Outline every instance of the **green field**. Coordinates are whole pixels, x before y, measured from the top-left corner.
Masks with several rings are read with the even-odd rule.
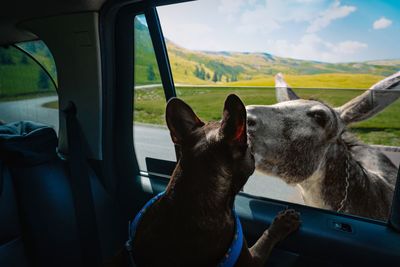
[[[272,104],[276,103],[274,89],[269,88],[231,87],[177,87],[177,95],[191,105],[200,118],[206,121],[220,119],[223,105],[225,99],[228,94],[233,93],[237,94],[246,105],[257,104]],[[355,133],[360,139],[366,143],[396,146],[400,146],[400,122],[399,118],[400,110],[400,101],[397,101],[378,115],[366,121],[355,124],[351,126],[351,131]],[[135,99],[135,122],[155,124],[165,124],[165,99],[163,90],[160,88],[155,89],[142,89],[136,90]],[[300,97],[307,99],[310,98],[319,99],[334,106],[338,106],[344,103],[362,93],[362,90],[350,90],[346,89],[334,90],[300,89],[296,91]]]

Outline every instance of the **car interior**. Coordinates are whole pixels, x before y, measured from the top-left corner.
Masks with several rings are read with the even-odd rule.
[[[55,124],[48,128],[45,121],[36,120],[35,111],[27,104],[18,111],[19,117],[13,117],[5,104],[0,109],[0,118],[8,127],[0,129],[0,266],[101,266],[110,261],[122,249],[128,238],[128,225],[135,215],[150,198],[164,190],[177,161],[148,157],[138,158],[133,122],[136,72],[134,47],[138,41],[133,33],[133,23],[136,16],[145,18],[157,65],[165,103],[177,95],[168,53],[157,8],[187,2],[180,0],[119,0],[32,1],[16,0],[2,4],[0,11],[0,48],[13,52],[13,59],[26,60],[45,74],[43,79],[50,91],[41,93],[56,103],[58,114],[49,116]],[[398,178],[390,216],[386,222],[350,215],[242,192],[235,199],[235,209],[241,220],[245,237],[251,246],[281,209],[293,208],[301,213],[301,228],[275,247],[265,266],[400,266],[400,178]],[[50,63],[33,56],[29,43],[38,41],[44,43],[54,59],[55,68],[49,68]],[[146,171],[139,166],[140,159],[144,161]],[[173,155],[179,157],[179,150],[171,150]],[[16,80],[30,78],[21,74]]]

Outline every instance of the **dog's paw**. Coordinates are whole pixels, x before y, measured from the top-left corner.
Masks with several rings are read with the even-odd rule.
[[[274,220],[268,230],[268,236],[273,240],[277,242],[278,242],[284,239],[291,233],[298,229],[300,224],[300,213],[299,213],[292,209],[288,209],[280,212],[278,214],[274,219]]]

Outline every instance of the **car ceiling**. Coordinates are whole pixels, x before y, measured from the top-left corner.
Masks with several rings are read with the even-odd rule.
[[[53,16],[71,13],[94,11],[99,11],[100,9],[107,0],[33,0],[14,0],[10,1],[2,1],[0,12],[0,45],[6,45],[38,38],[33,34],[19,28],[18,27],[18,23],[31,19],[45,17]]]

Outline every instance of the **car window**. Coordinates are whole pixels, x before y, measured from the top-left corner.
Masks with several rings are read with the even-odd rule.
[[[10,46],[0,47],[0,118],[4,123],[22,120],[28,120],[43,123],[53,127],[58,131],[58,113],[57,108],[58,98],[55,85],[56,79],[56,70],[53,58],[47,46],[42,41],[33,41]],[[32,54],[28,54],[20,49],[23,48],[31,48]],[[41,64],[46,67],[42,68]],[[52,73],[53,77],[48,74]],[[33,59],[34,57],[38,62]]]
[[[146,161],[146,157],[172,161],[176,161],[174,147],[171,141],[168,130],[165,125],[165,106],[166,102],[153,46],[146,20],[144,15],[137,15],[134,19],[133,27],[134,41],[134,137],[134,145],[139,167],[141,171],[147,171]]]
[[[257,109],[247,112],[257,118],[256,126],[268,122],[264,128],[260,127],[255,132],[258,139],[253,138],[258,169],[250,178],[244,189],[245,193],[386,221],[390,207],[397,171],[400,160],[400,122],[397,115],[400,110],[400,103],[395,88],[390,94],[378,93],[388,106],[376,116],[362,107],[364,114],[355,114],[349,107],[351,101],[364,94],[365,101],[376,99],[377,95],[365,96],[368,88],[399,70],[398,51],[393,42],[385,43],[365,39],[363,34],[374,34],[383,39],[392,37],[396,30],[395,24],[373,11],[375,19],[363,17],[363,9],[376,10],[383,9],[394,16],[395,6],[383,6],[378,3],[350,4],[326,1],[294,2],[290,5],[285,2],[230,1],[197,1],[159,7],[157,9],[165,39],[177,95],[188,103],[204,121],[219,120],[224,99],[231,93],[237,94],[246,105],[277,105],[274,77],[280,72],[285,81],[301,99],[302,110],[296,109],[294,104],[280,102],[275,110],[262,113]],[[135,58],[139,56],[135,65],[135,104],[135,146],[142,169],[146,155],[156,158],[175,160],[174,149],[164,122],[165,99],[159,80],[152,47],[144,17],[135,17]],[[325,15],[342,9],[345,15],[333,18]],[[330,143],[342,144],[335,150]],[[366,25],[351,22],[362,20]],[[378,180],[379,185],[372,185]]]
[[[25,42],[19,43],[15,45],[20,48],[29,54],[35,59],[44,67],[56,84],[57,84],[57,74],[55,62],[53,57],[50,51],[44,42],[40,40],[36,40],[38,41]]]

